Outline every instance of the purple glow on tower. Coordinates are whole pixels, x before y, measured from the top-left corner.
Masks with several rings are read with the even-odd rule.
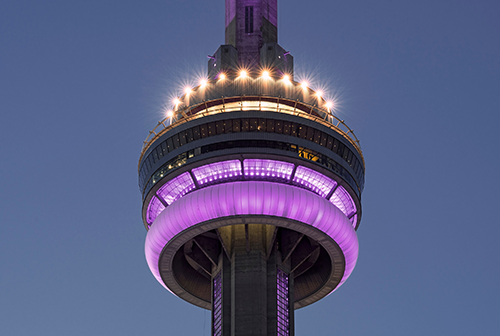
[[[213,305],[212,310],[213,332],[213,336],[222,336],[222,282],[221,271],[213,279],[213,301],[212,299]]]
[[[148,206],[147,215],[147,222],[150,226],[156,218],[165,208],[165,207],[161,201],[155,196],[153,196]]]
[[[289,276],[285,272],[278,268],[277,271],[277,332],[278,336],[289,336],[290,325],[289,320],[290,315],[289,308]]]
[[[261,178],[269,180],[278,179],[283,179],[289,182],[294,166],[292,163],[285,162],[272,160],[254,159],[244,159],[244,165],[245,177],[250,178]]]
[[[282,161],[263,159],[245,159],[243,162],[245,179],[250,180],[263,180],[277,182],[286,182],[290,181],[294,166],[294,164]],[[203,187],[211,185],[241,180],[242,176],[242,169],[240,160],[230,160],[210,164],[195,168],[192,171],[199,185]],[[298,166],[293,180],[296,184],[312,191],[325,198],[337,184],[337,182],[320,173],[303,166]],[[163,185],[156,194],[160,197],[169,205],[196,187],[188,171]],[[331,197],[330,201],[342,211],[356,226],[358,216],[352,217],[356,212],[356,207],[351,197],[345,189],[340,186]],[[166,207],[154,196],[149,203],[146,218],[148,224],[151,225],[156,218]]]
[[[168,182],[164,185],[157,191],[157,195],[159,195],[169,205],[186,194],[188,192],[195,188],[195,184],[188,172],[182,174]]]
[[[195,225],[214,219],[223,217],[253,215],[273,216],[291,219],[314,227],[331,237],[338,245],[344,254],[345,262],[345,270],[337,289],[345,282],[352,272],[356,264],[358,253],[358,239],[351,223],[348,219],[336,206],[315,194],[294,186],[278,183],[259,181],[240,181],[215,185],[197,190],[183,197],[166,208],[156,219],[147,234],[145,249],[146,258],[151,271],[161,285],[167,288],[161,279],[158,262],[161,253],[170,240],[183,231]]]
[[[347,191],[340,185],[335,191],[330,199],[330,203],[331,202],[338,208],[349,218],[357,211],[354,203],[351,197]],[[352,225],[356,225],[355,221]],[[357,221],[357,215],[356,218]]]
[[[335,181],[329,178],[324,175],[313,170],[302,166],[299,166],[296,171],[293,181],[300,185],[317,193],[323,197],[326,197],[330,192],[337,184]]]
[[[230,180],[238,177],[242,175],[241,170],[241,162],[238,160],[231,160],[227,161],[219,162],[206,165],[193,169],[192,171],[199,185],[208,185],[223,180]]]
[[[354,229],[356,227],[358,215],[356,213],[350,220],[353,225]]]

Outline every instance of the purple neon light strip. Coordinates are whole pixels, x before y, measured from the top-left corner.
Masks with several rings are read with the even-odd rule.
[[[192,171],[199,185],[205,185],[213,183],[217,183],[219,181],[230,179],[241,176],[241,162],[238,160],[230,160],[206,165],[193,169]]]
[[[358,253],[358,242],[356,234],[349,220],[338,208],[328,201],[316,195],[298,187],[278,183],[259,181],[246,181],[220,184],[197,190],[183,197],[166,208],[156,219],[147,234],[145,246],[146,258],[151,271],[158,281],[165,286],[161,279],[158,267],[158,262],[161,252],[167,243],[175,236],[181,232],[197,224],[213,219],[222,217],[244,215],[263,215],[283,217],[298,221],[316,228],[330,236],[339,246],[343,252],[345,259],[345,272],[337,288],[345,282],[352,272],[356,264]]]
[[[347,217],[351,217],[352,214],[356,213],[356,207],[351,197],[347,191],[341,186],[339,186],[335,191],[330,199],[330,203],[331,202],[344,213]]]
[[[329,178],[324,175],[313,170],[302,166],[299,166],[296,171],[294,178],[294,182],[299,184],[317,193],[323,197],[326,197],[329,193],[337,184],[335,181]]]
[[[244,165],[245,177],[255,178],[270,179],[283,179],[289,181],[294,167],[295,166],[291,163],[281,161],[261,159],[244,159]]]
[[[171,180],[161,187],[156,193],[165,200],[167,204],[171,204],[178,199],[185,195],[186,193],[195,188],[194,183],[189,173],[186,172]]]

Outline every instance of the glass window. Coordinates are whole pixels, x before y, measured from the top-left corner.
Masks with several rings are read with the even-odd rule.
[[[249,120],[248,118],[244,118],[242,119],[241,132],[249,132]]]
[[[200,132],[201,138],[206,138],[208,135],[207,128],[207,124],[202,124],[204,125],[200,125]]]
[[[337,153],[339,156],[343,157],[345,146],[343,143],[339,142],[338,148],[337,149]]]
[[[191,190],[193,190],[195,187],[194,183],[188,171],[182,174],[168,182],[160,188],[156,193],[165,200],[169,204],[173,203],[173,202],[181,197]]]
[[[348,153],[349,155],[350,151],[347,147],[347,146],[344,145],[343,158],[345,158],[343,159],[347,161]]]
[[[163,152],[161,147],[161,143],[156,149],[158,153],[158,159],[160,160],[163,156]]]
[[[188,143],[193,141],[194,140],[193,135],[193,129],[191,128],[186,131],[186,135],[187,141]]]
[[[195,140],[199,140],[201,137],[200,130],[199,126],[196,126],[192,128],[193,132],[193,139]]]
[[[182,133],[181,131],[179,135],[180,139],[180,145],[182,146],[186,144],[187,142],[186,137],[186,133],[184,130]]]
[[[314,128],[310,127],[308,127],[307,134],[307,135],[306,139],[310,141],[313,141],[314,139],[314,132],[315,132]]]
[[[290,135],[297,137],[298,135],[298,125],[294,123],[290,123]]]
[[[283,122],[278,120],[276,120],[275,123],[275,132],[281,134],[282,134],[283,130]]]
[[[334,138],[332,136],[328,136],[327,144],[327,148],[331,150],[332,150],[332,149],[334,142]]]
[[[327,143],[328,137],[326,133],[321,132],[321,136],[320,145],[324,147],[326,147]]]
[[[225,121],[220,120],[222,121],[217,121],[215,125],[216,129],[216,133],[217,135],[225,133],[224,132],[224,127]]]
[[[258,119],[256,118],[252,118],[248,121],[250,122],[249,129],[250,132],[254,132],[258,130]]]
[[[172,140],[173,142],[174,148],[176,148],[180,147],[180,141],[179,136],[178,134],[174,134],[176,135],[172,136]]]
[[[275,125],[274,120],[270,119],[267,119],[267,132],[274,133]]]
[[[247,177],[257,178],[272,179],[281,179],[290,180],[290,179],[294,166],[292,163],[285,162],[273,160],[253,159],[244,159],[245,175]]]
[[[173,151],[174,149],[172,138],[173,137],[171,137],[167,139],[167,148],[169,152]]]
[[[351,165],[356,174],[357,174],[358,163],[359,165],[358,161],[354,155],[353,156],[352,164]]]
[[[216,135],[215,126],[215,122],[211,122],[207,124],[208,134],[209,137],[212,136]]]
[[[315,171],[309,168],[299,166],[296,170],[295,175],[293,181],[297,184],[302,186],[317,193],[323,197],[326,197],[330,192],[337,184],[335,181],[322,174]]]
[[[267,130],[266,123],[266,119],[259,119],[259,123],[258,130],[262,132],[266,132]]]
[[[347,162],[350,163],[348,164],[352,166],[351,161],[352,163],[353,154],[350,150],[349,153],[347,157]]]
[[[161,144],[161,149],[163,153],[163,157],[164,156],[168,153],[166,142],[166,141],[163,141]]]
[[[318,144],[320,143],[322,132],[318,130],[315,130],[314,133],[314,142]]]
[[[233,124],[232,120],[228,120],[224,122],[224,129],[225,133],[232,133],[233,131],[233,129],[232,124]]]
[[[290,135],[291,127],[290,122],[286,121],[285,120],[283,127],[283,134],[288,135]]]
[[[229,180],[234,179],[242,175],[241,162],[238,160],[230,160],[226,161],[214,163],[195,168],[192,171],[197,181],[201,185],[205,185],[215,181],[222,180]]]
[[[303,125],[299,125],[298,130],[298,137],[304,139],[306,139],[307,133],[307,127]]]
[[[333,152],[338,154],[339,148],[339,141],[336,139],[334,139],[332,150]]]
[[[157,148],[155,148],[152,152],[154,160],[154,163],[158,162],[159,158],[158,157]]]
[[[241,132],[241,120],[239,119],[233,119],[233,132]]]

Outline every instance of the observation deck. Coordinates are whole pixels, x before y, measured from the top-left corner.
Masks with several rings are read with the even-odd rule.
[[[140,189],[142,196],[142,217],[147,233],[145,252],[149,268],[160,284],[179,297],[197,306],[212,310],[212,332],[213,336],[254,335],[293,336],[294,310],[312,304],[339,288],[353,272],[358,256],[358,242],[356,233],[362,216],[361,197],[364,186],[365,163],[358,139],[351,128],[334,115],[335,105],[307,86],[293,80],[293,56],[277,44],[277,0],[226,0],[226,41],[208,61],[208,79],[176,99],[174,106],[149,134],[142,147],[138,168]]]
[[[184,216],[191,209],[184,202],[192,202],[192,197],[208,197],[209,192],[228,192],[238,198],[248,197],[249,187],[270,188],[291,207],[304,206],[293,201],[285,201],[289,194],[305,199],[314,195],[311,200],[326,202],[323,211],[327,211],[329,203],[336,210],[330,219],[344,217],[345,222],[339,219],[345,230],[346,222],[354,230],[358,228],[361,217],[360,196],[364,186],[364,161],[357,137],[343,121],[333,115],[325,100],[314,91],[294,81],[268,76],[264,77],[236,76],[232,75],[208,81],[181,96],[170,116],[159,122],[144,143],[139,164],[140,188],[143,195],[143,219],[146,229],[154,229],[156,220]],[[210,308],[210,282],[203,282],[203,273],[212,274],[209,266],[196,267],[178,255],[185,244],[203,233],[218,241],[218,250],[229,250],[220,237],[225,227],[260,223],[267,241],[265,249],[276,242],[277,236],[304,235],[320,247],[316,260],[308,270],[295,277],[295,308],[307,305],[323,297],[343,283],[354,266],[346,263],[345,251],[325,232],[301,225],[294,218],[281,219],[275,214],[263,214],[262,209],[252,212],[247,207],[246,215],[228,212],[220,219],[207,217],[202,223],[192,224],[203,230],[190,231],[191,226],[187,226],[168,239],[169,250],[165,253],[165,246],[150,255],[158,280],[177,295],[201,307]],[[172,271],[161,272],[162,265],[167,269],[183,269],[174,277]],[[212,262],[218,266],[218,259],[214,256]],[[350,242],[356,239],[352,230]]]

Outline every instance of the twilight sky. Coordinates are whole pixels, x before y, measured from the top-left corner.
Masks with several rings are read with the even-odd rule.
[[[0,335],[149,335],[210,335],[210,313],[174,297],[156,282],[145,262],[143,247],[146,233],[141,221],[141,200],[137,180],[137,166],[142,142],[158,121],[173,95],[205,73],[207,59],[224,41],[224,1],[36,0],[5,0],[0,5],[0,273]],[[318,1],[279,0],[279,43],[295,56],[296,78],[309,77],[312,87],[340,97],[339,114],[360,138],[367,166],[362,219],[359,230],[360,254],[354,274],[338,291],[319,302],[296,312],[296,336],[499,335],[500,286],[499,218],[493,211],[499,207],[500,135],[500,2],[493,0],[382,0]]]

